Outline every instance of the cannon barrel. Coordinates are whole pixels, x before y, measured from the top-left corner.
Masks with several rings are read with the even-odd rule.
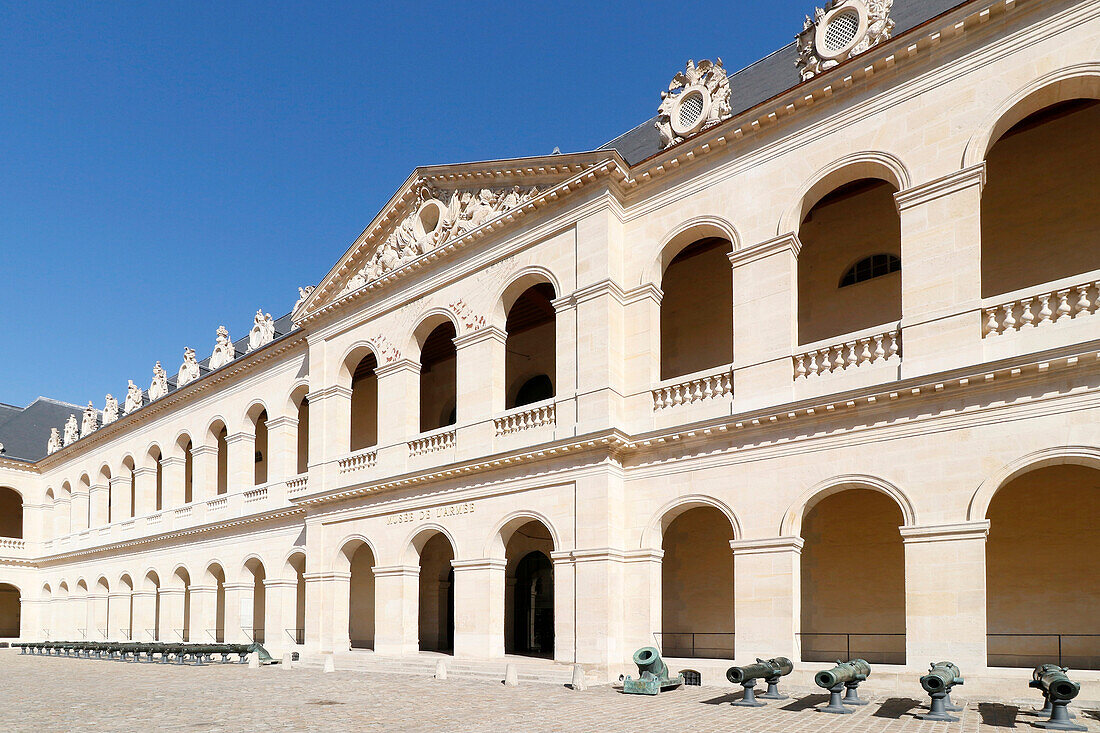
[[[1080,691],[1080,684],[1073,681],[1067,676],[1068,668],[1062,667],[1055,664],[1045,664],[1033,669],[1033,679],[1029,686],[1041,688],[1051,701],[1064,700],[1071,700],[1077,696]]]
[[[863,681],[871,672],[869,663],[861,659],[854,659],[847,662],[838,662],[836,666],[830,670],[824,670],[817,673],[814,678],[817,685],[825,689],[829,689],[839,684]]]
[[[955,685],[964,683],[959,668],[951,662],[944,661],[931,664],[929,673],[920,678],[920,684],[926,692],[932,694],[950,690]]]
[[[639,670],[639,675],[646,672],[651,673],[654,677],[661,678],[666,678],[668,675],[668,669],[655,647],[643,647],[635,652],[633,659]]]
[[[729,668],[726,674],[727,678],[731,683],[740,684],[756,679],[772,679],[790,674],[793,670],[793,664],[789,659],[781,657],[766,660],[758,658],[755,664]]]

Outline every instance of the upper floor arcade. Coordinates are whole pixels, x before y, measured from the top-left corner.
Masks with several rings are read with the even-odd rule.
[[[980,370],[990,363],[1074,353],[1098,338],[1100,250],[1088,202],[1097,198],[1096,156],[1089,134],[1100,115],[1100,67],[1088,57],[1088,30],[1066,20],[1075,3],[1056,3],[977,26],[953,41],[955,50],[997,49],[997,68],[964,61],[950,69],[920,52],[892,76],[854,78],[844,92],[843,69],[821,75],[789,93],[804,96],[835,83],[833,92],[757,130],[751,124],[779,102],[769,101],[642,161],[630,163],[616,152],[419,170],[297,312],[298,338],[275,359],[258,355],[232,376],[206,375],[142,417],[140,412],[40,462],[36,474],[19,485],[24,534],[52,544],[47,551],[111,542],[285,509],[300,497],[546,451],[614,430],[631,436],[859,391],[881,390],[896,382]],[[1033,27],[1044,12],[1043,39],[1018,59],[1012,53],[1013,36]],[[387,246],[425,250],[386,265]],[[1034,55],[1045,43],[1048,70],[1036,74]],[[897,49],[889,43],[866,60],[873,66]],[[512,188],[480,188],[485,177],[512,182]],[[920,51],[930,28],[908,39]]]

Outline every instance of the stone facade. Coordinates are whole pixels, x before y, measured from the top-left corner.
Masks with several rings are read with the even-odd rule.
[[[221,334],[214,369],[135,409],[33,464],[0,457],[0,482],[22,497],[20,537],[0,540],[0,581],[20,590],[19,637],[262,639],[274,653],[372,647],[378,655],[409,655],[433,647],[480,660],[527,652],[587,665],[606,680],[629,670],[632,651],[657,640],[669,655],[745,659],[786,654],[810,670],[851,650],[903,675],[950,658],[974,681],[1021,677],[1011,669],[1052,653],[1040,634],[1060,634],[1071,666],[1100,668],[1098,634],[1096,564],[1057,559],[1094,556],[1100,471],[1100,231],[1091,206],[1100,190],[1083,153],[1043,167],[1094,131],[1100,93],[1100,2],[970,2],[803,81],[795,68],[788,93],[710,125],[633,166],[612,150],[417,170],[317,287],[300,293],[293,331],[241,353]],[[1012,564],[1029,542],[1048,542],[1049,565]],[[1039,228],[1023,239],[995,211],[1017,214]],[[1003,151],[1036,168],[1021,181]],[[1042,221],[1061,229],[1044,239]]]

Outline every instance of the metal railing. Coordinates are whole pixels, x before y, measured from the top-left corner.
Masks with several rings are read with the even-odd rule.
[[[261,644],[265,643],[265,630],[262,628],[242,628],[241,631],[249,641],[249,642]]]
[[[285,631],[293,643],[297,645],[305,645],[305,628],[300,629],[286,629]]]
[[[173,631],[178,638],[182,642],[189,642],[189,629],[173,629]]]
[[[734,658],[734,644],[735,634],[731,632],[654,632],[653,635],[659,650],[663,656],[676,657],[730,659]]]
[[[127,641],[132,640],[132,633],[130,629],[119,629],[119,633],[121,637],[127,640]]]
[[[990,666],[1030,668],[1057,660],[1057,665],[1080,669],[1100,669],[1100,634],[1052,633],[988,633],[987,638],[987,664]],[[1017,643],[1008,645],[994,644],[993,639],[1016,639]],[[1037,640],[1038,644],[1022,644],[1018,642],[1027,639]],[[1087,640],[1083,642],[1071,640]]]
[[[224,628],[216,628],[214,629],[207,629],[206,632],[212,641],[216,643],[223,643],[225,638],[224,633]]]
[[[905,633],[851,632],[799,632],[801,652],[801,660],[805,662],[834,662],[838,659],[847,660],[854,658],[861,658],[872,664],[905,664]],[[814,643],[810,644],[811,648],[807,648],[805,641],[807,637],[813,638],[828,637],[837,639],[837,643],[828,643],[824,649]],[[900,640],[900,649],[883,648],[884,644],[868,643],[869,639],[880,640]],[[839,643],[842,637],[843,644]]]
[[[145,632],[148,637],[151,641],[159,641],[159,634],[157,629],[146,629]]]

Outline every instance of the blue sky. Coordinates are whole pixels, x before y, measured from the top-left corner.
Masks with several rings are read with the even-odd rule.
[[[416,165],[593,149],[651,116],[668,81],[687,59],[722,57],[731,73],[792,40],[813,0],[730,1],[686,3],[375,3],[187,2],[126,3],[0,2],[0,325],[0,402],[23,405],[40,395],[101,407],[105,392],[123,393],[128,378],[147,388],[155,359],[174,375],[186,345],[209,356],[218,324],[225,323],[235,339],[245,334],[258,307],[278,317],[293,307],[298,286],[318,282]]]

